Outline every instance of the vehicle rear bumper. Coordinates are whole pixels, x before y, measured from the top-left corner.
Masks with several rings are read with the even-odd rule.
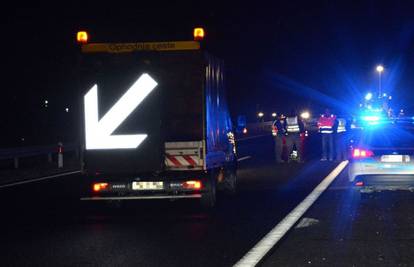
[[[405,190],[414,191],[414,174],[410,175],[368,175],[357,177],[355,181],[357,182],[361,182],[363,186],[355,186],[359,191],[364,192],[384,191],[391,190]]]
[[[373,182],[383,183],[392,182],[400,183],[404,181],[399,181],[394,177],[408,177],[404,179],[414,180],[414,164],[410,162],[411,163],[388,163],[373,161],[354,161],[349,164],[348,169],[348,173],[349,181],[353,182],[359,177],[370,177],[369,179]],[[391,177],[392,179],[388,179]]]
[[[367,161],[355,161],[349,164],[348,173],[349,171],[349,179],[360,192],[368,192],[392,190],[407,190],[414,191],[414,165],[412,162],[406,163],[389,163],[369,160]]]
[[[182,177],[175,177],[175,180],[165,176],[161,178],[143,177],[138,180],[128,177],[114,177],[103,175],[102,178],[91,179],[91,182],[87,183],[86,194],[79,199],[91,201],[100,200],[126,200],[175,199],[192,199],[201,198],[203,193],[205,193],[207,189],[207,180],[201,175],[187,176],[183,179]],[[184,187],[184,183],[189,181],[197,181],[201,184],[201,188],[194,188]],[[98,190],[92,190],[94,184],[100,184],[102,183],[106,184],[105,188]],[[156,187],[147,188],[143,188],[139,185],[140,183],[151,184]],[[192,174],[200,174],[196,172],[192,172]],[[196,178],[186,178],[189,177],[198,177]]]
[[[186,195],[145,195],[125,196],[101,196],[83,197],[79,199],[83,201],[88,201],[117,200],[135,200],[156,199],[197,199],[202,197],[202,195],[200,194],[190,194]]]

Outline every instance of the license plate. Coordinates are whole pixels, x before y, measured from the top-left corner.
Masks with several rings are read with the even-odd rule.
[[[403,162],[403,157],[405,156],[401,155],[385,155],[381,156],[381,161],[384,162]]]
[[[164,185],[163,182],[153,182],[144,181],[140,182],[133,182],[132,185],[132,189],[135,190],[162,190],[164,189]]]

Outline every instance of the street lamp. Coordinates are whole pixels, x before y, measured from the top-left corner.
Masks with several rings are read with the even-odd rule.
[[[384,70],[384,67],[382,65],[378,65],[376,68],[376,70],[379,74],[379,95],[377,96],[381,97],[381,75]]]
[[[310,118],[310,113],[307,111],[303,111],[305,112],[302,112],[300,116],[301,116],[301,118],[306,120]]]
[[[274,112],[271,114],[274,119],[277,115],[278,114]]]
[[[371,100],[373,95],[372,96],[372,92],[371,94],[370,92],[365,95],[365,100],[367,101]]]

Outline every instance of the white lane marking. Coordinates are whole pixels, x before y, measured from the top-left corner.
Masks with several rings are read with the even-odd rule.
[[[245,267],[256,266],[261,260],[278,242],[289,230],[303,215],[318,198],[335,179],[347,165],[349,161],[343,161],[327,176],[323,180],[304,200],[281,221],[263,238],[242,258],[233,266],[241,267]]]
[[[319,223],[319,220],[312,218],[303,218],[295,227],[295,229],[297,229],[309,227],[315,225]]]
[[[0,188],[12,187],[13,186],[30,183],[54,178],[64,176],[80,173],[82,172],[80,171],[74,171],[70,172],[62,173],[50,176],[43,177],[29,180],[27,180],[19,182],[11,183],[12,184],[1,185]]]
[[[238,162],[246,160],[251,158],[251,156],[246,156],[244,157],[238,158],[237,160]]]

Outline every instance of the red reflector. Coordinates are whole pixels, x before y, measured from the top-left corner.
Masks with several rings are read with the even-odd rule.
[[[183,183],[183,188],[188,189],[197,189],[197,190],[202,188],[202,184],[201,181],[187,181]]]
[[[360,157],[360,150],[358,149],[354,149],[353,153],[353,157]]]
[[[108,183],[96,183],[94,184],[93,185],[93,191],[98,192],[107,188],[108,187]]]
[[[359,181],[354,184],[357,186],[363,186],[364,185],[363,181]]]

